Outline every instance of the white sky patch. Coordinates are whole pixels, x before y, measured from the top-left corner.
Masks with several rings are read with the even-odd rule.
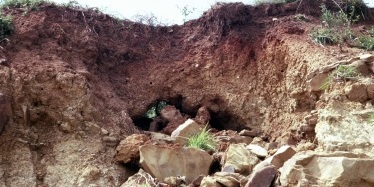
[[[105,0],[107,1],[99,0],[77,0],[78,3],[84,6],[92,7],[96,7],[105,13],[124,19],[124,18],[131,19],[136,15],[149,15],[153,14],[157,19],[163,23],[170,25],[175,24],[183,24],[183,21],[185,18],[182,13],[181,9],[186,6],[188,10],[194,9],[193,13],[189,14],[186,18],[187,20],[199,18],[203,13],[203,12],[208,10],[210,7],[218,2],[238,2],[238,0],[225,0],[221,1],[213,0]],[[245,0],[239,1],[245,4],[249,4],[253,5],[256,0]],[[364,0],[369,7],[374,7],[374,0]],[[53,0],[54,2],[61,3],[68,3],[70,0]]]

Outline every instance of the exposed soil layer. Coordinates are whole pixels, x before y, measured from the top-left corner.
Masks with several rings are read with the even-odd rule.
[[[350,49],[342,53],[338,47],[329,46],[322,48],[311,41],[308,32],[319,24],[320,6],[323,0],[298,2],[287,4],[264,5],[256,7],[240,4],[216,4],[199,19],[190,21],[181,26],[155,27],[111,18],[92,9],[84,10],[45,4],[36,11],[24,12],[22,8],[6,10],[7,14],[12,15],[15,31],[8,41],[2,42],[1,58],[6,59],[0,66],[0,91],[11,98],[13,117],[0,138],[3,159],[0,163],[4,168],[17,168],[16,160],[24,159],[30,172],[23,175],[36,178],[37,184],[62,185],[75,185],[79,179],[72,182],[54,178],[64,171],[73,171],[71,177],[80,176],[72,166],[80,167],[77,171],[82,171],[93,165],[99,169],[108,166],[107,170],[116,173],[102,181],[109,186],[115,186],[122,183],[126,177],[115,172],[118,168],[110,164],[115,150],[111,147],[125,136],[139,131],[133,121],[146,130],[148,123],[143,121],[143,114],[157,101],[166,101],[180,109],[182,113],[194,116],[201,106],[207,106],[212,115],[211,126],[220,129],[259,129],[274,140],[289,128],[300,123],[304,115],[314,109],[320,93],[310,91],[307,85],[307,75],[318,67],[363,51],[359,49]],[[16,176],[13,170],[9,169],[4,175],[6,179],[5,184],[10,185]],[[294,18],[295,13],[304,14],[311,22],[300,21]],[[373,24],[370,13],[365,24]],[[63,156],[74,155],[78,161]],[[74,148],[69,148],[69,144],[76,144]],[[16,158],[11,155],[24,155]],[[29,186],[26,180],[25,186]]]

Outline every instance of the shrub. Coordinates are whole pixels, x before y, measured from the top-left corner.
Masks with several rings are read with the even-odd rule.
[[[9,16],[0,15],[0,42],[2,41],[13,32],[12,18]]]
[[[322,13],[321,18],[323,24],[321,28],[317,29],[313,29],[310,34],[310,35],[315,42],[322,45],[331,44],[339,44],[343,42],[348,40],[352,40],[354,37],[352,33],[351,24],[357,21],[358,19],[357,17],[351,16],[345,13],[342,9],[337,12],[332,12],[327,9],[325,5],[322,5],[321,8]]]
[[[196,148],[201,149],[208,151],[209,150],[213,150],[213,152],[216,148],[216,142],[214,138],[207,129],[207,127],[204,127],[201,132],[192,136],[188,138],[188,147]]]
[[[374,50],[374,37],[370,36],[361,36],[357,39],[357,43],[359,47],[367,50]]]
[[[1,4],[1,7],[4,8],[27,8],[29,10],[36,10],[38,6],[39,5],[44,2],[49,2],[46,0],[3,0]]]
[[[333,81],[338,81],[355,80],[359,78],[359,76],[360,76],[355,67],[340,65],[335,70],[331,72],[325,81],[321,86],[320,89],[325,90],[327,90],[330,86]]]

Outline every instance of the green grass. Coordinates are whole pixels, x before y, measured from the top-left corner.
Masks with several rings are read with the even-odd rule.
[[[339,65],[334,71],[332,71],[326,79],[325,81],[320,87],[321,90],[325,90],[329,89],[333,81],[340,81],[353,80],[358,79],[360,75],[357,71],[355,67]]]
[[[196,148],[206,150],[206,151],[211,150],[216,150],[216,146],[217,144],[214,138],[209,132],[209,129],[208,131],[206,126],[205,128],[203,128],[201,132],[192,136],[188,138],[188,144],[187,142],[188,147]]]

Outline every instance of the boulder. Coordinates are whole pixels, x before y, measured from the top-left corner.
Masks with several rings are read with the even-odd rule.
[[[181,145],[186,145],[189,137],[200,132],[201,132],[202,128],[193,120],[191,119],[189,119],[186,121],[175,130],[171,133],[171,137],[174,138],[175,138],[175,142],[180,144]]]
[[[201,184],[200,186],[204,186],[208,187],[213,186],[234,187],[240,187],[242,183],[244,185],[247,181],[247,179],[243,176],[237,173],[217,172],[212,176],[207,176],[202,179]]]
[[[287,145],[285,145],[278,149],[275,154],[270,157],[264,160],[272,164],[278,169],[283,166],[284,162],[285,162],[289,159],[294,155],[296,154],[296,151],[291,147]]]
[[[261,158],[265,158],[268,154],[267,150],[262,147],[258,145],[252,144],[250,144],[247,146],[246,147],[248,150],[256,155],[257,155],[257,157]]]
[[[271,164],[265,161],[264,161],[257,165],[256,165],[252,173],[249,177],[248,181],[245,186],[246,187],[267,187],[271,186],[273,182],[275,177],[277,174],[277,170],[274,165]]]
[[[194,119],[195,122],[200,125],[201,128],[203,128],[208,125],[209,125],[209,122],[211,118],[210,113],[207,107],[205,106],[199,108],[196,115]]]
[[[124,183],[119,187],[128,187],[145,186],[153,187],[157,186],[156,184],[156,180],[149,174],[144,171],[145,170],[140,169],[139,172],[132,176]]]
[[[221,161],[222,169],[224,171],[226,167],[230,167],[234,166],[236,174],[237,173],[241,173],[239,174],[247,175],[251,173],[253,168],[259,161],[259,160],[256,155],[252,153],[247,149],[246,150],[245,144],[241,143],[242,144],[231,144],[226,151]]]
[[[374,55],[370,54],[365,54],[360,56],[359,55],[360,60],[367,62],[367,63],[372,62],[374,61]]]
[[[143,145],[148,144],[150,139],[145,135],[143,134],[134,134],[127,137],[123,140],[119,144],[116,149],[117,152],[115,156],[115,160],[122,163],[126,163],[133,162],[138,160],[140,156],[139,149],[139,147]]]
[[[163,121],[163,122],[167,124],[165,128],[162,129],[162,132],[168,135],[172,135],[171,134],[174,130],[178,128],[179,125],[183,124],[186,120],[186,118],[181,114],[179,110],[174,107],[174,106],[169,105],[167,106],[166,106],[162,109],[160,114]]]
[[[329,186],[350,187],[355,186],[366,187],[370,187],[374,186],[374,159],[361,154],[356,154],[344,152],[326,153],[304,152],[300,152],[286,162],[280,170],[281,174],[280,179],[281,186]]]
[[[245,129],[239,132],[240,137],[241,136],[248,136],[253,138],[258,136],[262,133],[258,130],[254,130],[256,129],[252,130],[247,130]]]
[[[367,84],[367,90],[368,98],[370,99],[374,99],[374,83],[369,83],[371,84]]]
[[[328,104],[325,108],[319,110],[319,119],[315,129],[319,147],[329,151],[350,151],[358,153],[363,153],[374,156],[374,147],[369,145],[374,145],[374,137],[373,139],[374,126],[368,119],[370,114],[374,112],[374,108],[370,107],[365,110],[363,104],[356,102],[334,102]]]
[[[208,153],[204,151],[199,149],[189,148],[184,147],[172,148],[164,146],[152,145],[144,145],[139,148],[140,152],[140,164],[142,168],[153,176],[162,181],[167,177],[174,176],[186,176],[186,182],[190,183],[196,178],[200,175],[208,175],[210,167],[214,159]]]
[[[350,85],[345,88],[344,90],[345,94],[350,101],[361,102],[365,102],[368,98],[367,89],[367,85],[360,83],[357,83]]]
[[[10,107],[10,102],[9,100],[4,94],[0,93],[0,135],[4,129],[6,124],[7,124],[9,119],[10,119],[11,112]]]

